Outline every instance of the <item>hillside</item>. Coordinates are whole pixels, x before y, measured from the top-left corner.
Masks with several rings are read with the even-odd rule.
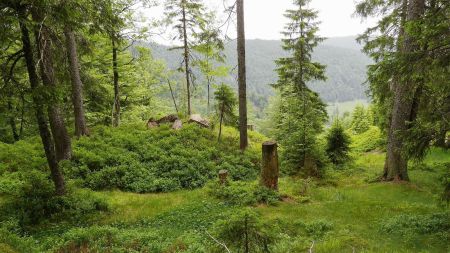
[[[331,38],[322,43],[316,50],[314,56],[315,60],[327,65],[327,74],[328,80],[324,82],[311,83],[310,86],[313,90],[317,91],[326,102],[341,102],[367,99],[365,92],[366,88],[363,84],[366,78],[366,66],[370,63],[370,59],[360,51],[361,47],[356,42],[354,37],[343,37],[339,38]],[[276,82],[277,78],[275,60],[286,55],[281,46],[281,41],[267,40],[248,40],[246,45],[247,49],[247,61],[248,95],[250,99],[256,107],[262,109],[267,105],[268,97],[274,93],[269,84]],[[167,63],[169,68],[174,69],[179,67],[181,60],[181,53],[176,50],[167,51],[169,47],[152,43],[148,45],[152,50],[154,57],[164,59]],[[236,43],[233,41],[226,45],[225,54],[227,57],[227,64],[232,68],[237,65],[236,49]],[[236,86],[235,77],[231,76],[222,81]]]

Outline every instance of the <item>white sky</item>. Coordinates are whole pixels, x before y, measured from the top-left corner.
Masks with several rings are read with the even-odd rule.
[[[283,15],[287,9],[293,9],[292,0],[244,0],[245,12],[245,26],[247,39],[264,39],[277,40],[282,38],[280,33],[287,21]],[[361,34],[366,28],[374,24],[374,20],[363,21],[358,17],[352,17],[355,7],[356,0],[312,0],[310,7],[320,12],[318,20],[322,22],[319,34],[325,37],[337,37]],[[223,12],[223,0],[204,0],[208,7],[221,13]],[[158,7],[146,12],[149,17],[157,18],[162,15],[163,11],[162,7]],[[169,35],[164,37],[154,38],[152,39],[165,44],[170,43],[168,39]],[[234,31],[235,27],[230,27],[229,30]],[[229,3],[234,0],[225,0]]]

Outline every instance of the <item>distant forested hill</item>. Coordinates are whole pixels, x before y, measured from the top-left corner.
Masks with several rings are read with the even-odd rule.
[[[328,80],[324,82],[311,83],[310,86],[313,90],[317,91],[326,102],[340,102],[367,99],[365,93],[366,88],[363,84],[366,78],[366,66],[370,63],[370,59],[360,51],[361,47],[356,42],[354,37],[343,37],[339,38],[331,38],[322,43],[316,50],[314,56],[315,60],[327,65],[327,72]],[[270,85],[277,80],[275,60],[286,55],[281,46],[281,41],[269,40],[248,40],[246,45],[247,49],[247,60],[248,96],[257,109],[263,109],[267,104],[268,98],[273,94],[273,90]],[[169,51],[167,46],[151,43],[147,45],[152,49],[154,57],[166,60],[168,67],[172,69],[176,69],[180,66],[181,58],[181,53],[176,50]],[[227,64],[233,69],[237,64],[236,49],[236,43],[233,41],[226,44],[225,53],[227,57]],[[225,82],[235,87],[237,86],[234,74],[221,81]]]

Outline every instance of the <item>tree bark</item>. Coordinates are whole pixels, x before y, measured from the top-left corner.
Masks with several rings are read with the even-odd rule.
[[[244,0],[237,0],[237,42],[238,64],[238,87],[239,95],[239,119],[240,141],[240,149],[245,150],[248,146],[247,123],[247,109],[246,86],[246,69],[245,46],[245,38],[244,15]]]
[[[33,101],[40,135],[44,148],[45,153],[50,170],[52,179],[55,185],[56,193],[58,195],[65,195],[65,184],[63,176],[59,168],[55,153],[55,149],[50,132],[48,128],[47,121],[44,112],[44,105],[41,97],[37,90],[39,85],[39,80],[35,68],[35,62],[28,29],[24,21],[26,18],[26,14],[23,6],[19,11],[19,21],[21,32],[21,39],[23,44],[23,48],[32,94]]]
[[[50,38],[49,28],[42,24],[43,20],[38,13],[33,13],[33,19],[41,25],[35,28],[35,35],[37,46],[37,52],[40,57],[39,61],[42,83],[51,90],[50,94],[51,94],[50,100],[47,108],[50,122],[50,126],[53,137],[55,143],[56,157],[58,161],[71,159],[72,153],[71,140],[65,125],[61,110],[56,93],[57,86],[56,83],[53,62],[52,42]]]
[[[171,84],[170,79],[167,79],[169,87],[171,94],[171,95],[174,105],[177,115],[179,111],[178,110],[178,109],[175,98],[172,88]]]
[[[401,18],[398,37],[397,38],[396,46],[398,52],[402,52],[403,50],[403,39],[405,31],[405,27],[404,27],[406,22],[408,10],[408,0],[404,0],[402,1],[401,10]],[[387,135],[387,145],[388,147],[391,139],[392,139],[391,134],[392,136],[392,131],[391,127],[392,121],[392,112],[390,112],[388,116]],[[390,92],[394,93],[395,87],[402,84],[399,84],[399,76],[394,76],[394,78],[389,87]],[[383,178],[385,178],[388,173],[389,152],[387,152],[383,170]]]
[[[181,0],[182,10],[182,18],[183,30],[184,56],[185,70],[187,93],[187,97],[188,115],[191,115],[191,101],[190,86],[189,65],[189,53],[187,32],[186,7],[186,0]]]
[[[384,180],[393,181],[408,181],[407,165],[408,159],[402,152],[402,134],[403,136],[408,128],[407,123],[413,116],[416,101],[415,96],[420,89],[416,82],[408,78],[404,83],[400,83],[394,87],[394,94],[392,115],[387,152],[387,159],[385,167],[385,172],[383,176]],[[411,0],[408,7],[408,12],[407,21],[414,21],[419,19],[424,14],[425,4],[424,0]],[[406,55],[412,53],[418,49],[413,37],[405,33],[403,48],[403,50]]]
[[[117,54],[118,50],[114,36],[112,39],[112,44],[113,64],[113,76],[114,94],[114,98],[113,119],[113,127],[118,127],[120,124],[120,112],[121,108],[120,103],[120,95],[119,80],[118,63]]]
[[[261,185],[273,190],[278,190],[278,186],[279,168],[278,162],[277,143],[272,141],[267,141],[262,144],[262,163],[260,183]]]
[[[16,142],[20,140],[20,136],[17,131],[17,128],[13,110],[12,97],[14,95],[11,87],[9,87],[9,80],[8,80],[6,72],[7,72],[6,68],[6,64],[1,65],[1,73],[5,88],[8,89],[7,101],[8,117],[8,122],[11,128],[13,138],[14,142]]]
[[[224,102],[221,107],[220,118],[219,134],[218,135],[218,142],[220,142],[221,138],[222,128],[224,113]]]
[[[72,90],[72,101],[74,109],[75,127],[75,134],[78,138],[82,136],[89,135],[89,132],[86,124],[85,113],[83,105],[83,86],[80,75],[79,65],[76,42],[75,38],[74,33],[70,27],[66,25],[64,32],[66,40],[66,44],[68,60],[69,64],[69,70],[71,78]]]

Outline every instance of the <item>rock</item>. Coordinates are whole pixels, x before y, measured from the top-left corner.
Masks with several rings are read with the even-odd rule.
[[[152,118],[150,118],[147,123],[147,128],[149,129],[154,128],[159,126],[159,124]]]
[[[182,121],[178,119],[176,120],[175,121],[172,126],[172,129],[177,130],[178,130],[182,128]]]
[[[162,119],[157,120],[158,125],[159,124],[172,123],[176,121],[177,120],[179,120],[179,117],[176,115],[175,114],[171,114],[161,118]]]
[[[196,123],[202,127],[207,128],[211,127],[210,126],[210,122],[208,120],[204,119],[198,114],[194,114],[190,116],[189,123]]]

